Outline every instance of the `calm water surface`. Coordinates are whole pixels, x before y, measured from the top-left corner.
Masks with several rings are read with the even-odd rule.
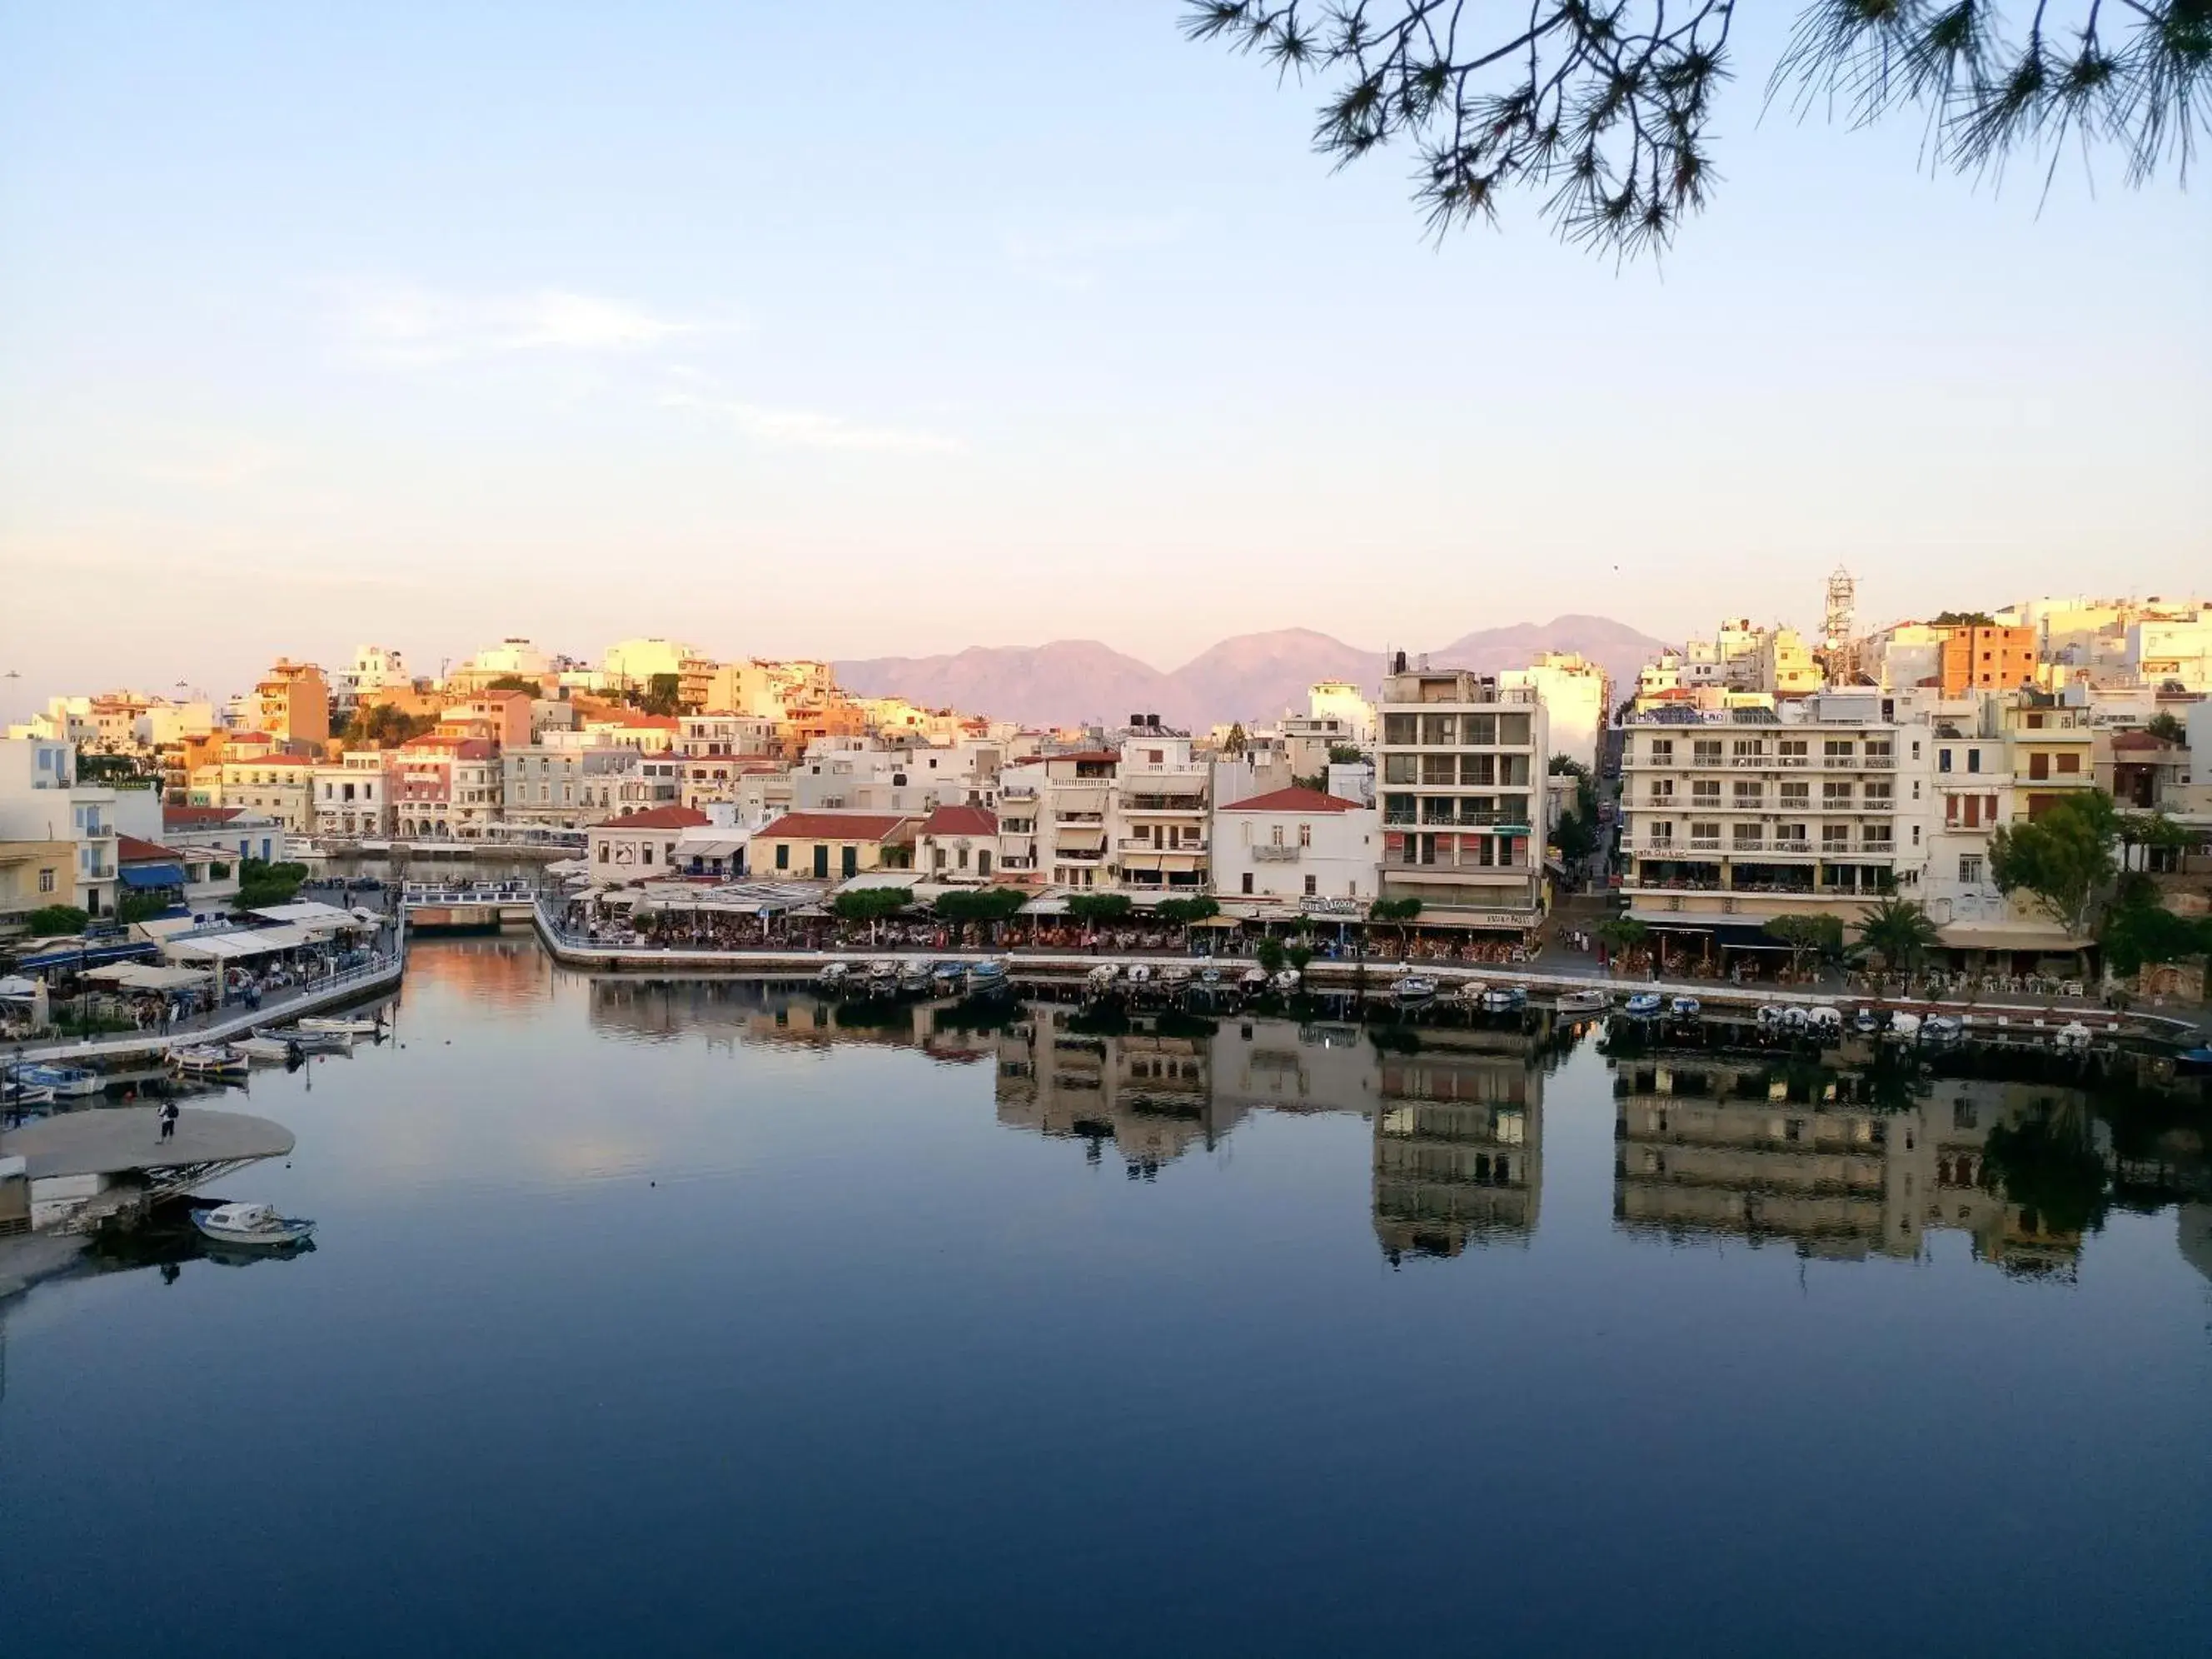
[[[593,982],[510,939],[421,945],[392,1046],[254,1077],[248,1106],[295,1127],[299,1152],[223,1188],[319,1218],[320,1248],[297,1261],[126,1267],[42,1287],[0,1316],[0,1648],[11,1654],[1065,1653],[2181,1654],[2212,1650],[2212,1257],[2203,1203],[2138,1202],[2083,1236],[1982,1188],[1989,1137],[2054,1097],[2048,1086],[1943,1082],[1900,1112],[1819,1100],[1825,1085],[1679,1061],[1610,1064],[1590,1042],[1538,1054],[1512,1031],[1429,1033],[1418,1053],[1387,1052],[1349,1029],[1271,1021],[1103,1036],[1047,1008],[998,1031],[828,1030],[811,1000],[741,988]]]

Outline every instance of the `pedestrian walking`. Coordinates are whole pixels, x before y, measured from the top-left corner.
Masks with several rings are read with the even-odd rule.
[[[160,1139],[165,1143],[173,1138],[179,1109],[173,1101],[165,1101],[158,1111],[160,1127]]]

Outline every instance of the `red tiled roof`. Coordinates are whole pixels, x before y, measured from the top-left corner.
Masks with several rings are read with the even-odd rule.
[[[1048,754],[1037,757],[1039,760],[1048,762],[1073,762],[1090,763],[1100,763],[1118,764],[1122,757],[1119,751],[1108,750]]]
[[[2112,747],[2117,750],[2164,750],[2170,746],[2166,740],[2146,730],[2129,730],[2115,733],[2112,738]]]
[[[921,827],[920,833],[924,836],[996,836],[998,829],[996,815],[988,809],[969,805],[942,805],[935,808]]]
[[[1363,810],[1362,804],[1304,787],[1290,787],[1248,799],[1227,804],[1218,809],[1224,811],[1250,811],[1300,813],[1335,813]]]
[[[184,805],[165,805],[163,809],[163,826],[165,830],[185,830],[211,827],[226,823],[240,816],[243,809],[237,808]]]
[[[118,860],[119,863],[174,862],[185,855],[163,846],[127,835],[118,836]]]
[[[889,838],[908,820],[902,815],[823,811],[792,812],[773,822],[756,834],[756,841],[796,840],[880,842]]]
[[[711,823],[708,814],[696,809],[680,806],[662,806],[632,814],[627,817],[603,820],[592,828],[611,830],[634,829],[679,829],[702,826]]]
[[[679,729],[678,717],[654,714],[629,710],[616,710],[606,715],[592,719],[591,724],[611,724],[634,729],[653,729],[675,732]]]

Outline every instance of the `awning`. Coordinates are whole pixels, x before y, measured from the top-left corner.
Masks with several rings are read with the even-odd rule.
[[[112,962],[149,955],[155,947],[142,941],[126,944],[78,946],[74,945],[23,957],[15,965],[21,969],[33,969],[47,968],[67,969],[97,963]]]
[[[210,976],[206,971],[135,963],[118,963],[88,970],[82,977],[108,981],[127,988],[155,991],[186,988],[205,983]]]
[[[2083,942],[2075,940],[2057,927],[1953,925],[1939,928],[1939,942],[1943,948],[2010,951],[2075,952],[2085,947]]]
[[[185,878],[182,865],[172,862],[127,866],[119,868],[119,878],[125,886],[138,890],[155,890],[184,886]]]
[[[319,927],[355,927],[362,925],[351,911],[313,901],[301,901],[254,909],[250,914],[268,921]]]
[[[33,997],[39,988],[38,981],[19,976],[0,977],[0,998],[15,999]]]
[[[163,946],[164,952],[173,958],[222,962],[262,956],[295,948],[312,942],[310,935],[296,927],[277,927],[255,930],[241,930],[171,940]]]

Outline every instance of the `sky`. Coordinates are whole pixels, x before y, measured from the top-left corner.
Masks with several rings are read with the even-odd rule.
[[[338,663],[365,641],[400,646],[420,671],[509,634],[583,656],[636,634],[680,637],[719,655],[868,656],[1094,637],[1164,667],[1231,634],[1308,625],[1366,647],[1587,611],[1676,638],[1738,611],[1815,627],[1826,573],[1847,565],[1871,621],[2051,592],[2174,593],[2211,572],[2212,212],[2203,188],[2124,186],[2117,162],[2019,172],[2001,188],[1921,169],[1914,118],[1865,131],[1760,111],[1790,9],[1742,18],[1716,129],[1718,195],[1663,261],[1622,266],[1560,244],[1520,201],[1503,227],[1428,240],[1396,154],[1336,173],[1307,145],[1316,92],[1179,33],[1175,0],[587,6],[0,3],[0,715],[59,691],[185,683],[228,695],[279,653]]]

